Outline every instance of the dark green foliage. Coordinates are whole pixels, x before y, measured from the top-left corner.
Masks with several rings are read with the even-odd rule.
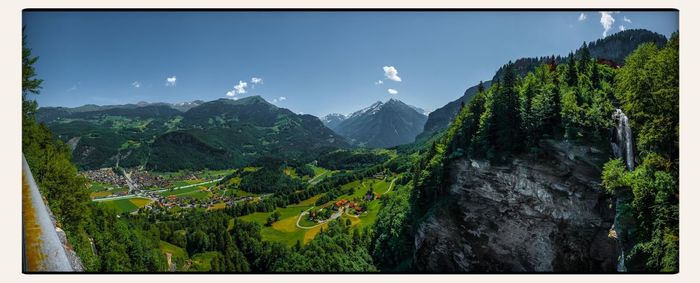
[[[250,172],[243,172],[241,179],[240,188],[245,191],[253,193],[288,193],[303,189],[304,187],[302,183],[299,179],[295,179],[288,176],[283,172],[281,168],[276,168],[264,167],[258,170]]]
[[[644,43],[651,43],[659,47],[663,46],[667,41],[666,37],[661,34],[641,29],[627,29],[589,43],[588,47],[591,57],[596,58],[601,58],[613,61],[613,62],[621,65],[629,54],[636,50],[638,46]],[[579,55],[580,51],[576,53]]]
[[[231,156],[223,149],[214,147],[200,139],[205,134],[205,130],[194,129],[187,131],[176,131],[167,133],[159,137],[155,141],[152,146],[152,150],[147,165],[154,170],[163,171],[176,171],[180,169],[191,169],[200,168],[221,169],[234,167],[236,165],[241,165],[242,161],[236,162],[237,160]]]
[[[365,168],[386,162],[391,157],[387,154],[378,152],[371,150],[358,149],[354,150],[336,150],[319,156],[318,160],[319,166],[333,170],[348,170],[352,169]]]
[[[634,224],[625,242],[632,246],[627,256],[627,268],[632,271],[651,271],[678,272],[679,236],[679,222],[678,148],[679,130],[678,118],[679,104],[678,34],[676,32],[662,49],[652,44],[643,44],[625,60],[626,64],[616,75],[616,94],[635,134],[636,149],[641,162],[633,172],[627,172],[621,160],[611,160],[605,165],[603,175],[603,185],[610,191],[621,193],[631,191],[630,211]]]
[[[415,138],[417,142],[428,139],[435,133],[443,131],[448,128],[453,119],[454,119],[461,110],[461,105],[467,105],[478,93],[482,92],[487,88],[491,86],[491,81],[487,81],[481,82],[478,85],[468,88],[460,98],[447,104],[446,105],[431,112],[429,114],[422,133]]]
[[[158,248],[158,231],[128,220],[117,218],[116,213],[91,203],[89,196],[90,192],[85,179],[77,175],[77,169],[70,161],[70,149],[62,142],[56,139],[48,128],[36,122],[35,115],[31,108],[23,108],[22,151],[33,173],[35,179],[52,212],[67,236],[87,271],[117,272],[121,271],[134,272],[150,272],[165,271],[165,258]],[[32,70],[29,84],[23,86],[23,102],[27,102],[26,92],[37,93],[42,81],[33,79],[35,75]],[[36,60],[24,60],[32,52],[23,52],[23,69],[31,69]]]
[[[377,272],[376,268],[372,263],[372,258],[365,247],[361,245],[355,245],[348,227],[338,220],[335,220],[329,223],[328,229],[318,234],[315,239],[285,260],[277,263],[274,267],[274,271],[283,272]]]
[[[410,261],[412,249],[413,236],[411,233],[411,225],[412,217],[410,213],[410,205],[409,201],[410,195],[410,191],[398,191],[395,194],[382,198],[383,205],[377,217],[377,221],[374,227],[370,249],[376,266],[383,271],[391,271],[405,261]]]
[[[92,169],[115,166],[118,159],[122,167],[144,166],[152,170],[167,171],[183,169],[221,169],[244,165],[262,156],[271,155],[304,162],[310,162],[323,153],[348,146],[344,139],[325,127],[318,118],[310,115],[297,115],[286,109],[276,107],[258,96],[236,100],[223,99],[199,104],[183,113],[166,104],[95,106],[88,105],[76,108],[40,108],[38,115],[62,140],[67,141],[74,138],[80,138],[73,152],[73,160],[83,169]]]
[[[679,51],[678,35],[674,34],[666,46],[660,49],[652,44],[644,44],[625,60],[626,64],[617,74],[615,94],[617,99],[621,102],[622,109],[629,118],[632,128],[636,130],[635,137],[636,145],[640,153],[648,152],[656,152],[664,155],[671,160],[677,160],[678,152],[679,130],[678,126],[679,118]]]

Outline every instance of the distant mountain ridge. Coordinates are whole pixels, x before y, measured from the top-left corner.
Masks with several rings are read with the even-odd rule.
[[[416,110],[416,107],[408,105],[396,99],[391,99],[386,102],[377,101],[368,107],[352,113],[336,124],[333,130],[337,133],[343,136],[349,140],[351,144],[363,147],[382,148],[411,143],[422,130],[427,118],[424,114]]]
[[[37,114],[37,119],[40,121],[49,121],[59,117],[65,118],[72,115],[80,116],[84,116],[87,114],[77,114],[80,113],[85,113],[103,111],[115,109],[134,109],[146,107],[167,107],[182,112],[184,112],[205,102],[201,100],[195,100],[190,102],[173,103],[155,102],[157,103],[141,102],[129,104],[113,105],[104,105],[88,104],[76,107],[41,107]]]
[[[343,121],[348,118],[347,117],[347,116],[343,114],[337,113],[331,113],[321,118],[321,120],[325,126],[333,130]]]
[[[129,167],[139,166],[162,171],[209,168],[214,169],[228,168],[245,165],[259,158],[270,155],[299,160],[312,160],[321,153],[349,146],[345,139],[328,128],[315,116],[296,114],[287,109],[277,107],[256,95],[236,100],[222,99],[206,102],[198,102],[183,113],[166,103],[151,103],[139,105],[113,106],[91,106],[79,108],[39,108],[36,115],[64,141],[72,140],[75,147],[72,158],[81,169],[91,169],[116,166]]]
[[[425,140],[437,132],[439,132],[447,128],[449,124],[457,114],[463,102],[465,104],[470,101],[477,92],[478,88],[478,84],[467,89],[461,97],[435,110],[429,114],[423,130],[416,138],[416,140]],[[483,87],[486,88],[490,87],[492,81],[483,81]]]

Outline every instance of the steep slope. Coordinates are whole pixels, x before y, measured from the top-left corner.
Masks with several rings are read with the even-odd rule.
[[[444,106],[433,111],[429,114],[423,130],[416,138],[417,141],[427,139],[435,133],[445,130],[457,114],[462,104],[465,104],[472,99],[477,92],[478,88],[478,84],[467,89],[461,97],[449,103]],[[486,88],[490,87],[492,81],[483,82],[483,87]]]
[[[366,108],[353,113],[346,119],[336,126],[335,132],[347,138],[353,144],[365,147],[390,147],[412,142],[415,138],[422,130],[427,117],[410,106],[396,99],[391,99],[385,103],[379,101]]]
[[[465,159],[457,159],[451,163],[449,175],[451,185],[447,196],[418,227],[415,236],[415,266],[423,271],[464,272],[615,272],[618,247],[615,240],[607,235],[615,217],[611,202],[600,185],[600,171],[587,161],[591,155],[601,150],[583,146],[571,146],[566,143],[548,142],[541,145],[545,152],[540,155],[522,155],[512,159],[510,163],[497,166],[484,162]]]
[[[631,29],[616,33],[587,44],[591,57],[599,59],[609,60],[614,64],[620,65],[624,64],[624,58],[637,48],[641,44],[650,42],[655,44],[660,47],[666,42],[666,38],[660,34],[646,30],[640,29]],[[456,115],[462,102],[466,103],[473,97],[477,90],[477,86],[472,86],[466,90],[463,96],[430,113],[423,132],[416,139],[417,142],[428,140],[433,135],[446,129],[450,122]],[[537,58],[531,57],[521,58],[514,61],[513,64],[517,75],[522,76],[532,71],[538,66],[549,61],[551,61],[558,64],[566,60],[566,57],[556,56],[550,57],[541,57]],[[494,81],[502,78],[505,67],[501,67],[497,71],[492,80]],[[490,87],[492,81],[484,81],[484,88]],[[573,54],[576,56],[580,55],[580,49]]]
[[[309,161],[319,154],[331,150],[348,146],[344,139],[325,127],[318,118],[310,115],[298,115],[287,109],[276,107],[257,95],[237,100],[222,99],[204,103],[185,112],[176,130],[157,138],[150,148],[151,155],[145,167],[164,171],[188,168],[224,168],[244,165],[256,159],[270,155],[290,159]]]

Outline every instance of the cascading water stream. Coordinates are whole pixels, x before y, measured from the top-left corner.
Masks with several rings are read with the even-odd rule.
[[[634,152],[632,131],[629,125],[627,116],[620,109],[616,109],[615,114],[614,112],[613,117],[617,122],[616,128],[617,136],[617,144],[613,143],[613,150],[617,152],[615,152],[616,157],[622,157],[626,163],[628,171],[634,170],[635,163],[634,160]]]
[[[622,158],[625,162],[628,171],[633,171],[635,166],[634,154],[633,137],[632,129],[629,125],[628,118],[622,111],[621,109],[616,109],[612,117],[615,122],[616,120],[616,139],[611,144],[615,157]],[[624,246],[623,240],[619,238],[624,234],[622,225],[619,221],[621,216],[620,208],[627,203],[629,197],[627,192],[622,193],[618,192],[616,199],[616,213],[614,227],[617,236],[618,242],[622,248],[617,269],[618,272],[626,272]]]

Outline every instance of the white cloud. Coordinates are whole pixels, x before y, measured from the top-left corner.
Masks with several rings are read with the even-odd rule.
[[[237,94],[243,94],[247,92],[247,91],[245,88],[249,85],[245,82],[241,81],[240,80],[238,84],[234,86],[234,89]]]
[[[141,84],[141,83],[137,81],[133,81],[131,85],[135,88],[140,88]]]
[[[252,77],[251,79],[251,83],[254,84],[263,84],[263,78],[256,77]]]
[[[169,86],[175,86],[176,82],[176,80],[177,80],[175,76],[170,77],[166,78],[166,84],[164,85]]]
[[[379,85],[383,84],[383,81],[381,80],[379,80],[375,82],[375,85]]]
[[[398,73],[397,69],[395,67],[391,66],[384,66],[383,68],[385,77],[390,80],[401,82],[401,78],[397,75]]]
[[[392,95],[394,95],[398,94],[398,91],[395,89],[390,89],[392,88],[388,89],[387,88],[387,92]]]
[[[632,23],[631,19],[630,19],[625,16],[623,16],[623,21],[624,21],[628,23]]]
[[[613,12],[600,12],[601,16],[600,22],[604,29],[603,36],[603,37],[607,37],[607,32],[611,29],[613,24],[615,20],[612,16]]]
[[[579,21],[583,21],[586,20],[587,16],[585,15],[587,14],[581,13],[578,18]]]
[[[279,101],[283,101],[287,99],[285,96],[281,96],[280,98],[279,96]]]
[[[620,25],[619,28],[620,31],[624,31],[626,29],[624,25]]]
[[[277,98],[275,98],[270,102],[275,103],[279,102],[278,101]]]
[[[234,89],[227,92],[226,95],[226,96],[230,97],[234,97],[234,101],[235,100],[237,99],[236,95],[241,94],[247,93],[246,87],[247,88],[249,83],[238,80],[240,82],[233,87]]]

